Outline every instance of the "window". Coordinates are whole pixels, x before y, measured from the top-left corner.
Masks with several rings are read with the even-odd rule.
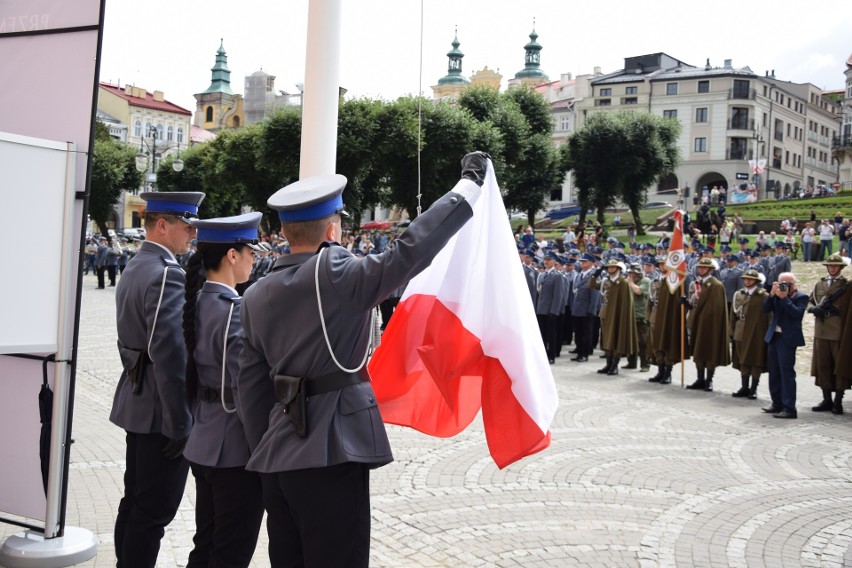
[[[708,122],[708,108],[706,107],[696,108],[695,121],[697,123],[704,123]]]
[[[678,93],[678,84],[676,83],[667,83],[666,86],[666,95],[677,95]]]
[[[167,141],[172,142],[173,140],[174,130],[173,126],[169,125],[167,129],[167,138],[166,136]]]
[[[159,140],[163,140],[163,133],[164,129],[162,124],[158,124],[156,127],[156,138]]]
[[[694,143],[694,152],[707,152],[707,141],[706,137],[698,137],[700,138],[695,138]]]
[[[638,104],[638,98],[636,97],[625,97],[623,100],[623,104],[628,105],[634,105]]]
[[[178,127],[177,132],[177,142],[178,144],[182,144],[184,140],[183,141],[184,136],[184,132],[182,127]]]
[[[142,127],[141,122],[140,120],[136,120],[134,124],[134,136],[137,137],[141,137],[142,135]]]
[[[560,130],[565,131],[569,130],[570,128],[570,116],[566,114],[567,115],[562,115],[560,118]]]
[[[205,122],[213,122],[213,107],[209,105],[206,109]]]
[[[749,98],[750,90],[750,82],[747,80],[734,80],[734,85],[732,95],[733,98],[741,99],[745,99]]]
[[[634,94],[638,94],[638,87],[636,86],[627,86],[625,90],[625,94],[629,95]]]
[[[700,80],[699,82],[698,80],[698,85],[697,92],[700,93],[709,93],[710,91],[710,84],[709,80]]]
[[[144,136],[149,138],[152,134],[152,126],[150,122],[146,122],[144,132],[145,132]]]
[[[747,159],[747,138],[731,138],[730,143],[729,159],[734,160],[738,160]]]
[[[601,88],[599,92],[599,96],[606,97],[611,96],[612,94],[612,89],[610,88]]]
[[[664,110],[663,113],[663,117],[666,118],[672,118],[676,119],[677,117],[677,111],[676,109],[674,110]]]
[[[611,99],[598,99],[596,100],[595,101],[595,106],[611,106]]]
[[[749,109],[744,107],[731,107],[731,119],[729,127],[730,129],[751,130],[753,125],[749,122]]]

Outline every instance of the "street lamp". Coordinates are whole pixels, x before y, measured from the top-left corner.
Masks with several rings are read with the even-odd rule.
[[[146,141],[144,137],[140,137],[140,151],[136,156],[135,161],[136,167],[139,172],[149,172],[146,181],[151,184],[152,190],[156,190],[156,179],[157,159],[173,146],[158,147],[158,130],[153,125],[148,132],[151,141]],[[183,171],[184,164],[180,157],[180,146],[177,144],[178,152],[178,156],[172,163],[172,169],[177,172]],[[149,171],[149,155],[151,159]]]

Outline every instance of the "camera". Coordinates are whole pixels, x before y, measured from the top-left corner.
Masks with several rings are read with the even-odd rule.
[[[789,283],[783,282],[781,283],[779,283],[779,290],[784,292],[788,292],[789,290]]]

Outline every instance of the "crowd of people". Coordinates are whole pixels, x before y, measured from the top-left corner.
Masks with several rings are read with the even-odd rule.
[[[795,356],[797,347],[805,345],[801,323],[807,312],[816,318],[811,372],[825,400],[811,410],[843,414],[843,393],[852,386],[852,362],[849,351],[841,351],[840,344],[852,345],[852,287],[841,272],[850,262],[849,255],[831,254],[824,262],[826,274],[809,294],[799,289],[786,242],[778,239],[751,247],[749,239],[740,236],[737,251],[723,245],[717,257],[715,249],[696,238],[685,241],[683,283],[670,273],[673,263],[667,262],[670,239],[664,235],[657,244],[622,243],[613,237],[607,238],[606,248],[588,247],[582,252],[575,241],[552,242],[536,240],[530,228],[517,238],[519,254],[547,356],[552,365],[562,354],[563,346],[574,345],[572,361],[587,362],[598,347],[605,362],[598,373],[618,376],[621,359],[628,358],[623,368],[648,372],[653,363],[658,371],[648,381],[668,385],[674,365],[691,358],[698,378],[686,388],[713,392],[716,369],[731,365],[741,373],[742,385],[732,396],[756,399],[761,376],[768,372],[771,404],[763,410],[779,418],[797,418]]]

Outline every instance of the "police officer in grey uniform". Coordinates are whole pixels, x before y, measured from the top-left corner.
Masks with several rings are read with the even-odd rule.
[[[254,212],[238,216],[194,221],[197,232],[197,252],[188,260],[183,326],[187,350],[187,389],[193,412],[193,427],[184,451],[196,482],[194,549],[190,552],[187,568],[229,567],[244,568],[249,565],[255,549],[264,510],[260,475],[244,470],[250,454],[241,418],[238,413],[239,392],[236,386],[242,342],[240,316],[240,300],[235,285],[249,279],[255,252],[262,250],[257,238],[261,212]]]
[[[478,151],[462,159],[462,180],[411,223],[407,230],[383,253],[358,259],[337,243],[341,236],[342,193],[347,179],[337,174],[307,178],[281,189],[267,201],[278,212],[292,255],[279,258],[269,275],[246,290],[241,315],[245,336],[239,375],[240,405],[252,454],[246,469],[261,472],[270,541],[269,550],[271,566],[366,567],[369,561],[370,523],[369,471],[394,459],[365,367],[372,330],[371,315],[376,305],[389,293],[425,269],[450,238],[473,216],[472,206],[480,194],[488,162],[488,156]]]
[[[186,354],[181,325],[184,300],[185,276],[174,256],[189,250],[196,231],[189,219],[197,216],[199,204],[205,195],[199,192],[146,192],[139,195],[147,202],[145,224],[147,239],[130,262],[116,290],[116,309],[118,344],[124,370],[117,385],[110,417],[111,421],[125,430],[127,447],[124,495],[119,504],[115,527],[115,546],[118,568],[154,567],[165,527],[174,518],[182,497],[189,466],[182,453],[193,423],[186,394],[185,370]]]

